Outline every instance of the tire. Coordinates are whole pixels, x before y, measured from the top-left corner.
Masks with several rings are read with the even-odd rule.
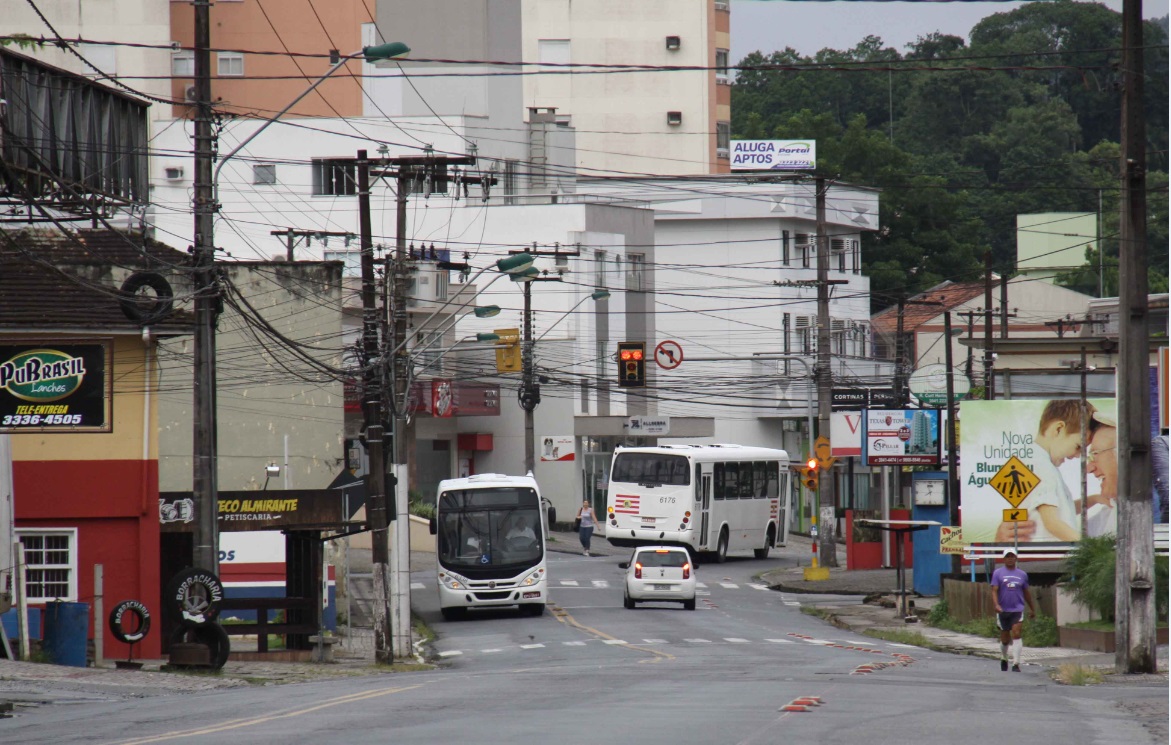
[[[452,622],[461,620],[466,617],[466,608],[458,607],[446,607],[441,609],[441,614],[446,621]]]
[[[121,292],[124,296],[120,303],[124,315],[130,320],[147,325],[161,320],[171,313],[173,306],[173,291],[170,285],[162,275],[152,272],[134,272],[122,285]],[[144,287],[154,291],[154,296],[150,297],[140,292]]]
[[[726,562],[727,558],[728,547],[729,539],[727,530],[726,529],[721,532],[717,547],[715,559],[716,563],[722,564]]]
[[[693,599],[683,601],[683,606],[685,610],[693,611],[696,610],[696,598],[691,598]]]
[[[540,617],[544,615],[547,606],[543,603],[535,603],[522,606],[524,611],[528,616],[535,617]]]
[[[151,617],[149,611],[144,604],[136,600],[128,600],[120,603],[112,609],[108,619],[109,628],[113,636],[122,643],[133,644],[143,640],[150,631],[151,623]],[[137,618],[137,630],[129,633],[125,630],[126,626],[124,622],[127,616],[133,616]]]
[[[624,591],[623,602],[624,608],[631,609],[635,608],[635,602]]]
[[[224,595],[223,585],[216,575],[208,571],[200,569],[189,568],[179,572],[168,582],[165,602],[173,603],[182,624],[190,626],[199,626],[213,622],[217,618]]]
[[[773,529],[771,525],[767,533],[765,547],[754,549],[754,557],[757,559],[767,559],[770,553],[770,549],[774,542],[774,534]]]
[[[171,635],[170,642],[172,646],[179,643],[188,642],[200,643],[208,646],[211,666],[217,670],[222,668],[229,658],[230,652],[230,641],[226,632],[218,623],[208,623],[200,626],[177,626]]]

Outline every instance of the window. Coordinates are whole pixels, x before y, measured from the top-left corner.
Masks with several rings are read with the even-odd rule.
[[[180,50],[172,53],[172,75],[175,77],[194,77],[194,52],[190,50]]]
[[[609,344],[608,340],[598,340],[596,343],[595,356],[595,378],[603,389],[609,382],[609,372],[611,368],[611,362],[613,355],[609,350]]]
[[[810,234],[800,233],[795,234],[795,241],[800,255],[803,268],[810,268],[810,255],[813,249],[813,238]]]
[[[790,264],[791,257],[790,256],[790,234],[788,230],[783,230],[782,233],[781,243],[782,251],[782,264],[786,266]]]
[[[436,276],[435,297],[436,301],[446,301],[448,297],[449,277],[448,272],[444,270],[439,270]]]
[[[518,203],[516,196],[519,192],[518,187],[518,161],[509,159],[504,161],[502,183],[504,195],[504,203],[507,205],[514,205]]]
[[[846,252],[844,251],[837,252],[838,264],[838,272],[844,273],[847,271],[846,266]]]
[[[72,601],[77,600],[76,529],[53,530],[18,529],[16,533],[24,548],[24,558],[26,566],[26,589],[28,603],[42,603],[57,599]]]
[[[357,277],[361,276],[361,252],[355,250],[333,251],[327,250],[322,253],[324,261],[343,261],[343,277]]]
[[[356,167],[354,159],[313,159],[312,164],[312,194],[316,196],[351,196],[356,194]]]
[[[666,485],[685,486],[689,485],[689,465],[685,456],[648,453],[620,453],[614,457],[611,481],[618,483],[633,483],[651,485]]]
[[[258,185],[271,185],[277,183],[276,176],[276,164],[257,164],[253,166],[253,184]]]
[[[594,286],[598,289],[604,289],[607,287],[605,278],[607,253],[603,250],[596,250],[594,253],[595,260],[594,275]]]
[[[860,248],[859,241],[853,240],[851,243],[851,255],[852,271],[855,275],[860,273]]]
[[[244,75],[244,63],[243,54],[238,52],[217,52],[217,74],[222,77],[238,77]]]
[[[642,291],[645,289],[644,278],[645,254],[627,254],[628,270],[626,277],[626,289],[629,291]]]
[[[730,145],[731,123],[724,121],[716,123],[716,137],[717,157],[726,159],[729,157]]]
[[[717,84],[730,85],[730,76],[728,67],[729,63],[729,51],[726,49],[716,49],[715,65],[716,71],[716,80]]]

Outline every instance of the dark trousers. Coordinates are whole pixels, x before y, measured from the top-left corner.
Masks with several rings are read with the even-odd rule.
[[[579,538],[584,550],[588,551],[590,549],[591,539],[594,530],[593,526],[584,526],[579,528]]]

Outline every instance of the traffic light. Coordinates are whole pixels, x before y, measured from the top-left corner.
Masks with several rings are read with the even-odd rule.
[[[520,345],[520,329],[512,328],[510,329],[496,329],[495,333],[499,336],[499,340],[495,350],[497,371],[501,373],[506,372],[522,372],[522,357]]]
[[[617,355],[618,365],[618,386],[623,387],[645,387],[645,342],[619,342]]]
[[[805,466],[802,470],[802,482],[806,488],[815,493],[818,491],[819,479],[819,472],[818,463],[816,458],[809,458]]]

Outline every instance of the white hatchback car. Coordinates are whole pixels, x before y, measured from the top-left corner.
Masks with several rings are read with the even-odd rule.
[[[689,553],[685,548],[674,546],[650,546],[637,548],[632,555],[626,571],[624,591],[624,607],[630,609],[638,602],[681,602],[686,610],[694,610],[696,606],[696,577]]]

